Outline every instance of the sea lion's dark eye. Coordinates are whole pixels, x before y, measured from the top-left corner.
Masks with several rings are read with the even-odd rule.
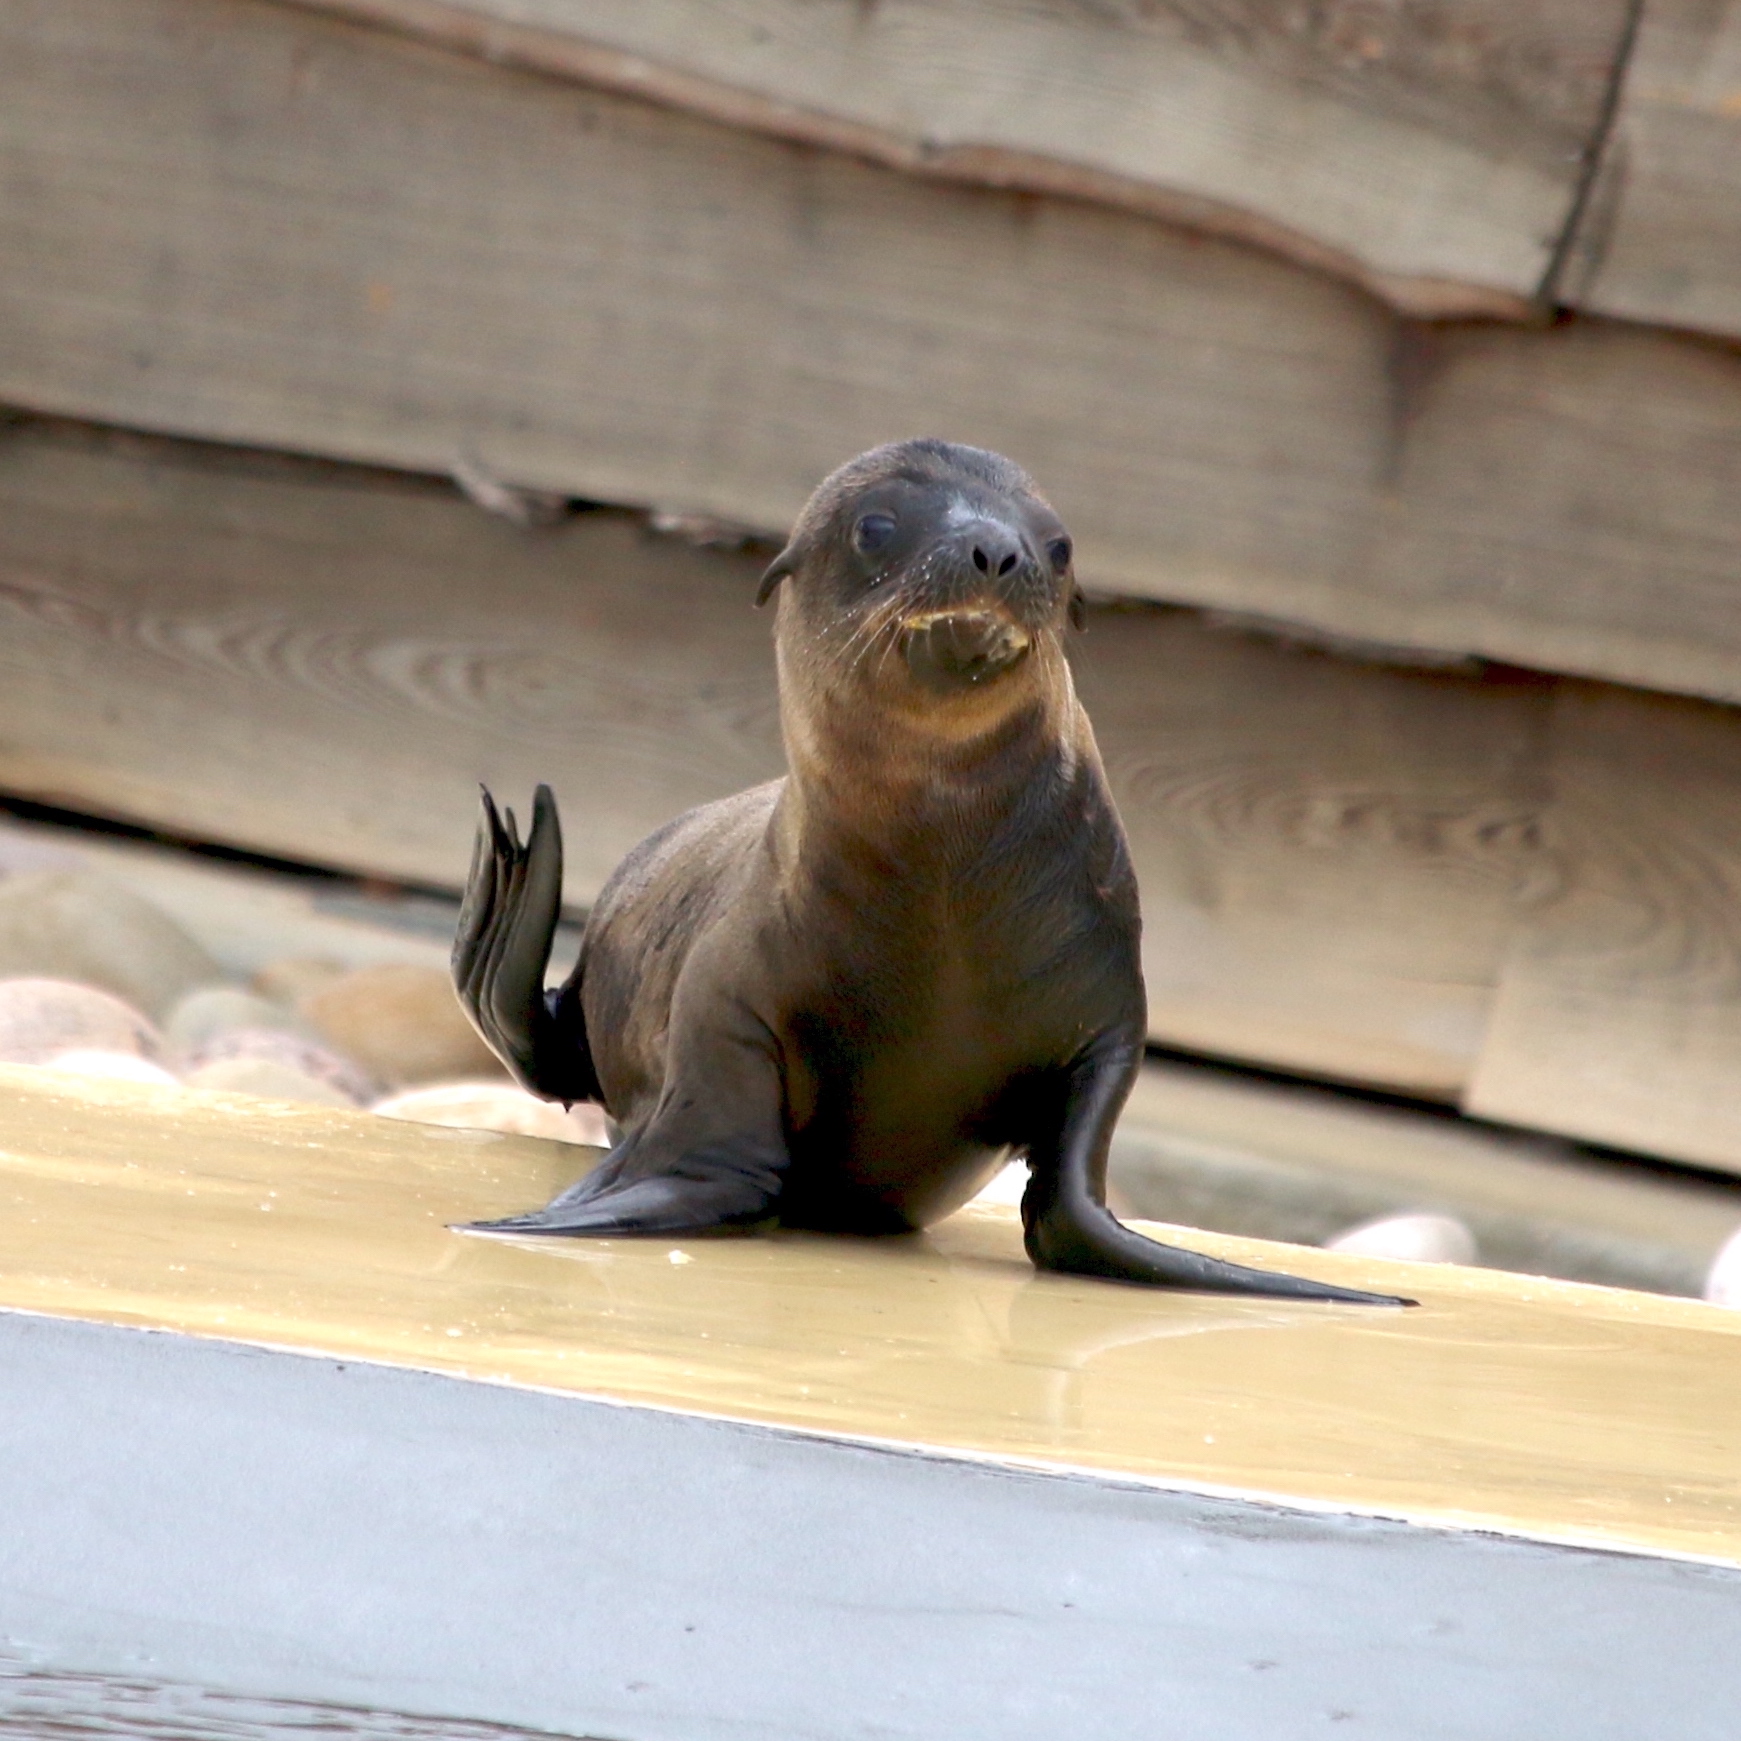
[[[895,533],[896,523],[894,517],[886,513],[872,512],[860,518],[854,530],[854,542],[860,553],[873,554],[886,547]]]
[[[1047,547],[1047,553],[1054,567],[1061,571],[1069,567],[1073,555],[1071,542],[1067,537],[1053,540]]]

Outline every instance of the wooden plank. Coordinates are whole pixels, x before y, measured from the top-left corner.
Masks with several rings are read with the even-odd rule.
[[[1077,525],[1086,575],[1115,590],[1134,572],[1216,576],[1342,573],[1357,564],[1361,513],[1388,409],[1388,323],[1363,297],[1241,249],[1073,203],[931,185],[617,98],[476,63],[258,0],[89,0],[50,8],[0,7],[0,118],[12,197],[0,209],[0,398],[120,423],[445,472],[468,452],[509,482],[783,527],[830,464],[877,441],[928,429],[1024,455]]]
[[[11,195],[0,210],[0,399],[141,426],[438,471],[473,462],[511,483],[780,527],[830,463],[875,441],[927,429],[1005,449],[1032,465],[1077,531],[1083,576],[1099,590],[1265,615],[1358,639],[1741,697],[1741,657],[1722,609],[1741,523],[1741,357],[1603,322],[1559,331],[1401,328],[1358,293],[1245,249],[1076,202],[936,184],[257,0],[5,0],[0,11],[0,143]]]
[[[1291,12],[1212,5],[1185,13],[1157,7],[1087,8],[1061,0],[884,0],[873,6],[800,0],[661,0],[312,0],[320,9],[410,30],[434,40],[679,105],[736,125],[870,156],[910,172],[1103,200],[1270,246],[1305,264],[1345,274],[1414,315],[1525,314],[1549,270],[1600,116],[1627,20],[1626,0],[1459,0],[1429,12],[1340,5]]]
[[[782,766],[767,621],[749,609],[758,559],[652,536],[635,516],[602,510],[530,531],[480,513],[443,484],[26,421],[0,443],[0,786],[24,795],[286,856],[452,889],[468,861],[476,780],[522,799],[537,779],[554,780],[569,818],[569,898],[584,904],[630,845],[682,808],[772,775]],[[1728,948],[1726,893],[1741,851],[1727,820],[1741,773],[1741,716],[1702,705],[1522,677],[1378,668],[1212,626],[1188,611],[1098,606],[1072,653],[1132,841],[1143,893],[1152,1032],[1173,1045],[1456,1100],[1492,1117],[1728,1167],[1741,1157],[1731,1116],[1737,1008],[1724,977],[1677,966]]]
[[[1615,125],[1598,180],[1568,258],[1564,298],[1586,307],[1640,320],[1733,336],[1741,334],[1741,10],[1730,0],[1649,0],[1643,8]]]
[[[1380,637],[1471,649],[1516,663],[1728,700],[1741,700],[1741,629],[1734,607],[1735,550],[1741,547],[1741,354],[1605,321],[1572,321],[1544,334],[1475,326],[1412,334],[1398,360],[1406,438],[1399,450],[1391,495],[1376,511],[1369,571],[1382,602],[1370,618]],[[1349,589],[1337,622],[1354,634],[1357,589]],[[1312,600],[1304,596],[1283,612],[1314,621]]]
[[[0,820],[0,877],[38,870],[89,869],[134,892],[186,930],[229,977],[245,982],[270,963],[286,957],[320,958],[346,968],[394,964],[446,967],[456,915],[453,901],[379,885],[368,889],[320,875],[298,875],[237,866],[174,847],[110,838],[91,829]]]
[[[1454,1098],[1481,1046],[1494,977],[1534,873],[1533,817],[1543,795],[1535,748],[1546,719],[1547,690],[1461,675],[1355,666],[1318,652],[1210,631],[1188,613],[1146,610],[1098,614],[1073,656],[1141,876],[1151,1033],[1179,1046]]]
[[[683,808],[776,774],[782,766],[768,620],[748,608],[759,560],[653,537],[631,515],[597,512],[529,533],[478,512],[451,491],[291,461],[269,464],[180,444],[29,425],[0,445],[0,785],[20,794],[308,861],[452,888],[468,864],[478,779],[522,802],[537,779],[553,781],[568,815],[568,894],[584,904],[635,840]],[[1546,689],[1445,673],[1387,671],[1208,627],[1185,611],[1098,609],[1072,650],[1139,865],[1153,1031],[1171,1042],[1454,1098],[1479,1050],[1490,989],[1535,858],[1529,824],[1541,797],[1533,750],[1546,718]]]
[[[107,448],[68,447],[15,434],[0,444],[0,584],[4,783],[13,791],[308,862],[452,887],[468,864],[478,781],[520,801],[553,772],[570,807],[569,888],[583,902],[650,827],[689,806],[770,777],[783,767],[768,620],[752,611],[755,564],[653,536],[636,516],[599,511],[532,534],[477,511],[444,486],[356,478],[316,466],[243,467],[181,448],[174,463]]]
[[[1417,1110],[1377,1105],[1346,1094],[1270,1082],[1198,1065],[1151,1062],[1142,1073],[1115,1136],[1110,1177],[1131,1214],[1250,1236],[1319,1244],[1368,1219],[1421,1212],[1454,1215],[1474,1233],[1480,1263],[1501,1269],[1698,1297],[1717,1251],[1741,1228],[1741,1182],[1722,1182],[1636,1166],[1568,1143]]]
[[[1556,698],[1552,767],[1556,797],[1543,822],[1547,861],[1557,867],[1550,898],[1519,933],[1503,967],[1484,1048],[1464,1102],[1471,1111],[1514,1122],[1549,1126],[1587,1139],[1741,1172],[1741,814],[1741,718],[1732,712],[1695,703],[1570,685]]]

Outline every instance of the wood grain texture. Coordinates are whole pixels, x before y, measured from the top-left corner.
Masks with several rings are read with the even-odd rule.
[[[1096,607],[1072,654],[1131,838],[1143,894],[1152,1033],[1168,1043],[1456,1100],[1492,1117],[1741,1170],[1733,1068],[1741,1051],[1741,975],[1727,966],[1741,895],[1741,716],[1721,707],[1510,674],[1387,670],[1219,628],[1178,609]],[[518,800],[550,778],[566,809],[570,900],[584,904],[630,845],[681,809],[776,773],[781,765],[768,621],[748,608],[759,560],[652,536],[633,515],[602,510],[529,532],[478,512],[445,486],[337,467],[24,422],[0,442],[0,787],[207,838],[452,889],[468,861],[477,779]]]
[[[1583,1138],[1741,1172],[1741,721],[1730,711],[1683,701],[1568,684],[1556,698],[1552,758],[1555,797],[1543,823],[1544,857],[1554,868],[1553,895],[1518,933],[1503,968],[1484,1047],[1464,1102],[1469,1109],[1491,1117],[1562,1130]]]
[[[1569,255],[1565,297],[1584,306],[1639,320],[1732,336],[1741,335],[1741,5],[1734,0],[1647,0],[1598,181]]]
[[[517,804],[555,767],[569,808],[569,889],[583,901],[658,819],[778,773],[782,765],[768,620],[751,610],[755,565],[652,536],[633,515],[597,512],[530,534],[480,512],[440,485],[357,483],[320,467],[227,471],[200,454],[174,465],[14,438],[0,442],[0,589],[4,783],[14,790],[300,859],[448,886],[464,877],[481,780]]]
[[[20,425],[0,447],[0,784],[18,793],[285,855],[453,887],[467,866],[478,779],[518,802],[549,778],[566,809],[569,898],[586,902],[630,845],[681,809],[777,773],[782,766],[768,620],[748,608],[758,561],[651,537],[631,516],[601,511],[528,533],[486,516],[438,486],[367,481],[326,465],[253,463],[159,440],[90,443]],[[1548,691],[1454,675],[1384,671],[1209,628],[1188,612],[1099,609],[1075,648],[1079,677],[1132,838],[1146,909],[1145,953],[1155,1034],[1178,1043],[1454,1097],[1480,1047],[1486,1002],[1533,859],[1534,765]]]
[[[1574,320],[1541,334],[1481,326],[1406,331],[1396,358],[1400,439],[1394,470],[1375,507],[1365,584],[1344,589],[1338,624],[1356,634],[1361,606],[1381,637],[1472,650],[1519,664],[1727,700],[1741,700],[1741,617],[1737,617],[1736,552],[1741,549],[1741,354],[1611,322]],[[1282,612],[1311,622],[1329,611],[1302,591]]]
[[[1344,273],[1417,315],[1527,312],[1567,219],[1623,35],[1626,0],[1452,0],[1400,8],[1347,0],[1316,7],[1248,0],[1182,6],[1049,0],[742,0],[662,0],[313,0],[323,10],[404,28],[439,41],[660,99],[742,126],[869,155],[912,172],[1101,199],[1262,243],[1305,263]]]
[[[1151,1032],[1178,1045],[1454,1098],[1481,1047],[1495,970],[1532,885],[1546,689],[1455,675],[1354,666],[1320,653],[1209,631],[1189,613],[1140,611],[1102,614],[1073,652],[1082,695],[1094,723],[1141,875]]]
[[[1084,578],[1102,591],[1254,613],[1395,646],[1500,659],[1741,699],[1741,660],[1725,608],[1741,521],[1741,357],[1600,321],[1544,333],[1477,325],[1441,333],[1399,324],[1356,291],[1245,249],[1081,202],[938,184],[256,0],[0,0],[0,399],[114,422],[439,472],[472,461],[512,484],[782,527],[830,464],[879,440],[929,431],[1010,451],[1033,468],[1077,532]]]

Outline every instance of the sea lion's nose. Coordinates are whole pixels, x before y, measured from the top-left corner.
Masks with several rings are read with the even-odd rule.
[[[1026,552],[1021,536],[1010,528],[992,521],[980,521],[968,529],[966,537],[970,559],[975,569],[989,578],[1004,578],[1014,572],[1023,562]]]

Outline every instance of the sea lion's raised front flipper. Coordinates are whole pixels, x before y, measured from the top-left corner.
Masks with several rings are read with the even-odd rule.
[[[1105,1173],[1112,1132],[1142,1058],[1141,1035],[1105,1038],[1072,1069],[1063,1100],[1061,1127],[1054,1139],[1030,1146],[1031,1177],[1021,1205],[1026,1249],[1039,1268],[1146,1285],[1261,1296],[1370,1305],[1407,1306],[1413,1301],[1250,1268],[1151,1240],[1123,1226],[1104,1205]]]
[[[558,813],[549,786],[536,788],[531,828],[522,847],[511,809],[503,819],[487,789],[482,794],[483,811],[451,956],[453,979],[462,1007],[488,1045],[525,1087],[543,1097],[571,1102],[598,1097],[598,1087],[588,1047],[577,982],[547,994],[543,982],[561,906],[562,846]]]

